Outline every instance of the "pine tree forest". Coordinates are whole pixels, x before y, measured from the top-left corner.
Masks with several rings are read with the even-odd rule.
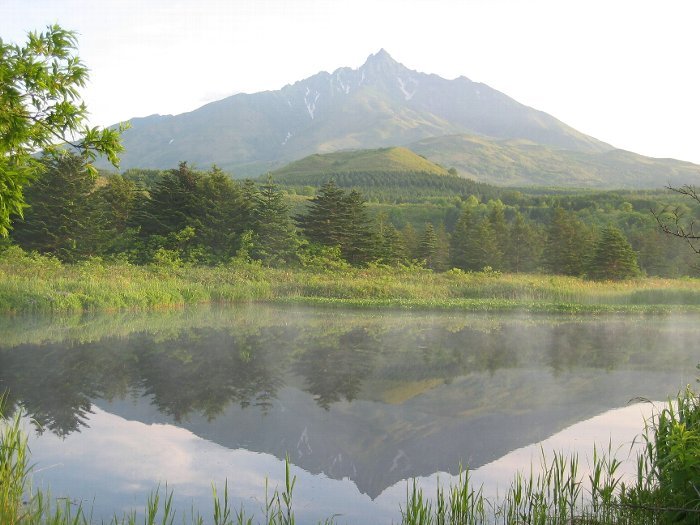
[[[686,250],[669,249],[677,240],[661,234],[651,211],[664,208],[664,192],[573,192],[535,193],[469,184],[461,195],[448,188],[441,196],[423,193],[419,187],[405,187],[393,202],[386,193],[368,200],[361,187],[343,186],[332,177],[307,196],[267,178],[239,181],[215,167],[207,171],[197,170],[183,162],[171,170],[130,170],[120,174],[94,175],[84,168],[80,157],[68,154],[61,157],[44,159],[45,171],[27,188],[24,218],[16,217],[9,241],[29,250],[71,262],[93,257],[125,259],[134,264],[151,263],[221,265],[237,258],[275,267],[301,265],[310,257],[335,257],[353,266],[382,265],[417,265],[436,271],[450,270],[549,273],[601,279],[623,279],[640,275],[678,276],[698,274],[694,259]]]

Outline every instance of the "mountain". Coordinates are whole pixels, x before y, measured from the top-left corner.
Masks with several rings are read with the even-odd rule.
[[[665,185],[678,186],[686,184],[700,184],[700,165],[671,159],[656,159],[617,149],[600,152],[565,150],[521,140],[500,140],[474,135],[458,134],[423,139],[407,145],[410,149],[442,165],[456,168],[460,175],[478,181],[504,186],[542,185],[546,186],[606,188],[658,188]]]
[[[522,139],[554,148],[593,153],[611,151],[612,147],[577,131],[547,114],[521,104],[489,86],[461,77],[451,80],[411,70],[392,59],[386,51],[380,50],[357,69],[341,68],[332,73],[322,72],[276,91],[234,95],[185,114],[136,118],[122,137],[126,150],[122,157],[122,168],[172,168],[182,159],[204,168],[214,163],[238,176],[258,175],[311,154],[402,145],[428,138],[467,133],[502,139]]]

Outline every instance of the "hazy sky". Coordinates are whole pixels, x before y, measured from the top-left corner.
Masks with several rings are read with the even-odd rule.
[[[382,47],[408,68],[452,78],[462,75],[487,84],[525,104],[547,112],[579,130],[618,147],[653,156],[676,158],[700,162],[700,29],[700,2],[696,0],[460,0],[139,0],[0,0],[0,37],[5,41],[22,42],[27,32],[56,22],[79,33],[79,54],[92,73],[84,95],[95,125],[106,125],[138,116],[181,113],[234,93],[276,89],[319,72],[344,66],[359,67],[369,55]]]

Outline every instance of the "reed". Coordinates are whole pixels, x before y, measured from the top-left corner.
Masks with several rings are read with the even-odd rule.
[[[126,262],[91,259],[75,264],[64,264],[52,258],[23,252],[14,246],[0,255],[0,313],[73,312],[108,310],[144,310],[179,306],[196,303],[227,303],[258,301],[367,307],[431,308],[481,311],[586,312],[663,312],[700,310],[700,280],[647,278],[618,282],[599,282],[570,277],[533,274],[503,274],[491,271],[469,273],[456,270],[436,274],[419,266],[351,268],[302,267],[279,269],[238,261],[218,267],[149,265],[137,267]]]
[[[17,416],[9,422],[3,422],[0,418],[0,425],[2,425],[2,432],[0,436],[0,523],[8,525],[14,525],[25,519],[27,510],[23,503],[23,498],[28,489],[28,477],[30,471],[27,438],[21,431],[20,422],[21,417]],[[3,398],[0,398],[0,416],[2,413]]]

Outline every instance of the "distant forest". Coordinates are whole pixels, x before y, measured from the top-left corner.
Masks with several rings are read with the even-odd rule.
[[[680,241],[661,232],[651,210],[661,212],[669,207],[682,216],[699,216],[692,203],[673,193],[661,191],[585,191],[530,189],[513,190],[444,177],[421,178],[419,173],[386,181],[374,174],[319,181],[304,180],[302,185],[281,186],[268,178],[238,181],[216,168],[206,171],[196,170],[184,162],[172,170],[129,170],[121,174],[91,175],[80,156],[69,155],[43,159],[47,169],[26,189],[27,208],[23,218],[15,217],[9,243],[69,262],[95,257],[126,260],[132,263],[221,265],[235,258],[256,261],[269,266],[292,266],[322,260],[331,265],[421,265],[439,272],[455,268],[467,271],[540,272],[604,279],[626,278],[641,275],[673,277],[699,275],[697,256]]]

